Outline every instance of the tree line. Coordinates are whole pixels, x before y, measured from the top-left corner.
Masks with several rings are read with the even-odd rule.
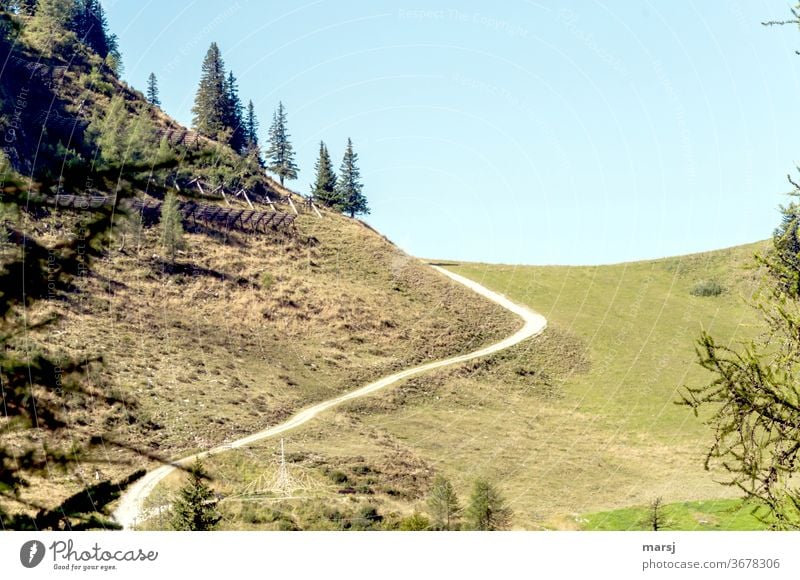
[[[287,180],[297,179],[299,169],[295,160],[295,153],[288,127],[286,110],[281,100],[274,112],[268,132],[269,142],[262,160],[258,136],[259,125],[253,101],[249,100],[245,111],[238,93],[238,86],[236,78],[232,71],[227,72],[220,50],[216,42],[212,42],[203,60],[200,79],[193,108],[193,129],[212,139],[226,143],[239,153],[257,160],[260,165],[276,175],[281,185]],[[348,139],[338,175],[334,172],[328,150],[324,142],[320,143],[319,157],[315,166],[316,176],[311,188],[311,197],[320,204],[348,214],[352,217],[370,212],[363,190],[357,156],[354,150],[352,140]],[[156,75],[151,73],[147,86],[147,99],[151,104],[160,105]]]
[[[427,502],[428,515],[417,512],[399,521],[398,528],[404,531],[419,531],[428,530],[451,531],[461,530],[492,531],[510,529],[513,513],[494,484],[483,478],[475,479],[467,505],[463,508],[454,488],[448,479],[439,474],[434,480]],[[188,471],[188,478],[172,504],[170,512],[170,525],[176,531],[205,531],[215,529],[222,519],[222,515],[218,508],[218,498],[206,482],[209,478],[201,462],[197,458]]]

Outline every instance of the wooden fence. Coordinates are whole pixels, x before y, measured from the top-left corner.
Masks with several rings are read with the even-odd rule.
[[[287,228],[294,223],[295,215],[282,212],[264,212],[251,209],[244,209],[232,207],[224,207],[181,200],[179,207],[184,222],[190,225],[202,224],[216,230],[234,230],[266,233],[269,229]],[[49,205],[87,211],[113,207],[114,201],[113,196],[80,196],[64,194],[46,197],[40,200]],[[157,219],[161,211],[162,202],[154,199],[125,199],[120,201],[120,207],[139,212],[149,219]]]

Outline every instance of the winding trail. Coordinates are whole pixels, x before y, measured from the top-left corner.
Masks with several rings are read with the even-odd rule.
[[[524,320],[523,327],[510,336],[498,342],[473,352],[413,367],[382,378],[363,387],[304,409],[282,423],[242,438],[161,466],[147,474],[130,486],[120,499],[119,505],[113,514],[114,519],[125,529],[130,529],[135,526],[143,510],[144,501],[157,485],[161,481],[177,467],[185,467],[195,460],[246,446],[261,440],[281,434],[300,426],[325,411],[344,402],[367,395],[405,379],[439,368],[460,363],[501,351],[539,334],[546,328],[547,322],[543,316],[498,294],[471,280],[437,266],[431,266],[439,272],[516,314]]]

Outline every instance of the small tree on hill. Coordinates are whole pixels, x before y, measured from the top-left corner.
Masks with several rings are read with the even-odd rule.
[[[646,523],[649,530],[656,531],[660,531],[669,527],[670,523],[664,513],[664,505],[661,497],[657,497],[650,503]]]
[[[151,72],[148,78],[147,83],[146,98],[149,103],[155,106],[160,106],[161,102],[159,96],[159,91],[157,81],[155,74]]]
[[[196,459],[194,463],[188,470],[189,474],[189,480],[180,491],[177,499],[172,506],[172,528],[179,531],[204,531],[213,530],[222,518],[217,509],[217,501],[213,492],[206,483],[207,476],[200,461]]]
[[[466,514],[471,529],[482,531],[491,531],[507,529],[511,524],[512,511],[506,504],[504,499],[496,488],[486,480],[480,479],[475,481]]]
[[[342,205],[342,200],[339,196],[336,186],[337,182],[337,178],[334,172],[327,148],[321,140],[320,145],[319,156],[315,166],[316,174],[315,182],[312,184],[311,191],[313,198],[326,206],[340,209]]]
[[[298,174],[298,169],[294,161],[294,154],[293,147],[289,139],[290,136],[287,130],[286,121],[286,113],[281,101],[278,108],[274,114],[272,124],[269,130],[270,145],[266,153],[269,170],[278,175],[280,183],[282,186],[285,179],[296,179]]]
[[[366,198],[363,194],[363,186],[360,181],[360,171],[357,166],[358,155],[354,152],[351,139],[348,138],[347,146],[340,169],[337,185],[337,195],[341,202],[342,210],[353,218],[357,215],[370,213]]]
[[[161,243],[171,262],[174,263],[177,250],[183,248],[183,236],[182,217],[176,195],[171,191],[166,194],[161,210],[161,218],[160,222],[161,232]]]
[[[458,498],[452,485],[445,477],[438,475],[434,480],[432,488],[428,498],[428,505],[433,521],[433,525],[435,529],[446,530],[452,530],[457,529],[458,525],[459,515],[461,509]]]

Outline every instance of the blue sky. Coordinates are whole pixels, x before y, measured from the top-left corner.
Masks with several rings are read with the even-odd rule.
[[[307,194],[320,139],[325,141],[338,167],[347,137],[353,139],[372,213],[366,220],[410,253],[418,256],[490,262],[542,264],[598,264],[695,252],[765,239],[779,220],[777,208],[789,188],[785,177],[800,161],[797,139],[800,49],[800,34],[795,26],[763,28],[760,21],[787,17],[790,3],[747,0],[676,2],[468,2],[309,1],[159,2],[105,2],[111,30],[119,35],[127,81],[141,90],[151,70],[158,76],[164,110],[188,125],[203,56],[212,40],[218,43],[227,66],[238,76],[242,100],[253,99],[261,122],[262,142],[278,100],[284,102],[301,172],[291,187]]]

